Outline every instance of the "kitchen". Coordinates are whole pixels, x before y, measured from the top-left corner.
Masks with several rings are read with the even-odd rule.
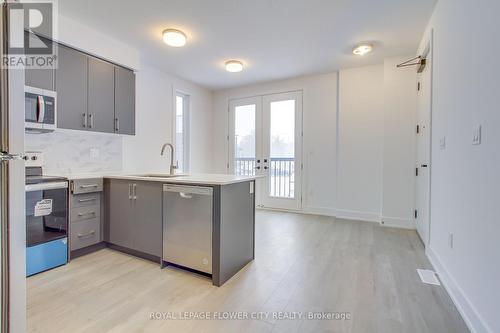
[[[469,130],[444,128],[442,104],[437,96],[447,96],[441,84],[450,64],[442,60],[459,28],[446,29],[453,10],[465,12],[475,6],[451,3],[447,0],[354,2],[259,1],[254,2],[148,1],[139,6],[133,1],[21,1],[2,5],[2,53],[12,60],[2,73],[1,162],[2,266],[2,332],[140,332],[145,331],[208,332],[335,331],[468,332],[497,324],[488,314],[490,297],[470,298],[489,322],[478,319],[464,293],[477,296],[452,258],[466,249],[461,228],[448,222],[450,215],[435,183],[447,177],[441,173],[458,143],[467,140],[467,149],[488,149],[491,133],[484,123],[472,124],[472,145]],[[14,66],[24,56],[32,56],[44,62]]]

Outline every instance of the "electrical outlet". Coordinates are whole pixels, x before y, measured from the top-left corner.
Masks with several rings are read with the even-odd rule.
[[[100,151],[99,149],[94,147],[95,148],[90,148],[90,158],[96,160],[94,159],[98,159],[100,155]]]
[[[476,125],[478,126],[474,126],[473,130],[473,134],[472,143],[474,145],[480,145],[481,143],[482,130],[481,125]]]
[[[449,233],[449,245],[450,249],[453,249],[454,247],[454,237],[453,233]]]
[[[446,137],[444,136],[440,139],[439,144],[441,150],[447,149],[446,148]]]

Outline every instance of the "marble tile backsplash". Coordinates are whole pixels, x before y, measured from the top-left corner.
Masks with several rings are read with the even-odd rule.
[[[38,151],[43,152],[44,163],[44,173],[48,175],[90,173],[95,173],[111,171],[121,171],[123,166],[122,157],[123,149],[121,136],[107,134],[93,133],[80,131],[60,130],[51,133],[41,134],[25,134],[25,151]]]

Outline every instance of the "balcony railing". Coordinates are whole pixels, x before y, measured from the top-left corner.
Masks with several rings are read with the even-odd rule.
[[[295,165],[294,158],[271,157],[267,174],[269,177],[269,196],[281,198],[294,198]],[[238,175],[256,175],[256,162],[254,158],[235,158],[234,172]]]

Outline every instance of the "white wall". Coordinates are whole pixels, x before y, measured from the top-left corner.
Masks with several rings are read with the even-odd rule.
[[[383,127],[383,144],[382,217],[385,225],[396,226],[415,227],[413,215],[415,204],[416,118],[416,99],[417,95],[415,67],[397,68],[396,65],[411,58],[411,56],[386,59],[384,63],[384,104]]]
[[[500,132],[497,127],[500,123],[498,80],[500,73],[497,63],[499,50],[498,41],[500,3],[496,0],[440,0],[431,19],[423,44],[434,30],[433,93],[431,185],[431,219],[430,244],[427,251],[448,290],[473,332],[500,332],[500,318],[498,314],[500,294],[500,252],[499,243],[500,227],[498,214],[500,179],[498,172],[500,168]],[[472,145],[472,128],[482,124],[482,145]],[[446,150],[439,149],[439,139],[446,136]],[[454,248],[449,247],[449,233],[454,234]]]
[[[338,147],[337,174],[338,181],[336,206],[338,216],[378,220],[381,212],[382,192],[382,155],[383,133],[384,90],[384,65],[379,65],[345,70],[340,70],[339,101]]]
[[[173,92],[177,90],[189,95],[190,103],[190,172],[212,172],[212,95],[211,91],[162,72],[147,64],[142,63],[141,68],[136,77],[136,136],[123,136],[124,170],[128,172],[169,172],[170,154],[168,150],[166,156],[159,156],[162,144],[168,142],[173,142],[173,125],[174,115]]]
[[[394,64],[402,58],[387,59],[385,64],[341,71],[337,73],[309,76],[218,91],[214,94],[215,132],[214,140],[215,167],[217,172],[227,172],[228,144],[227,140],[228,128],[227,110],[229,99],[299,90],[303,91],[304,140],[303,145],[304,170],[303,175],[303,211],[308,212],[377,222],[383,220],[388,224],[413,229],[414,189],[414,153],[415,73],[411,76],[408,71],[399,72]],[[384,173],[384,164],[388,171]]]

